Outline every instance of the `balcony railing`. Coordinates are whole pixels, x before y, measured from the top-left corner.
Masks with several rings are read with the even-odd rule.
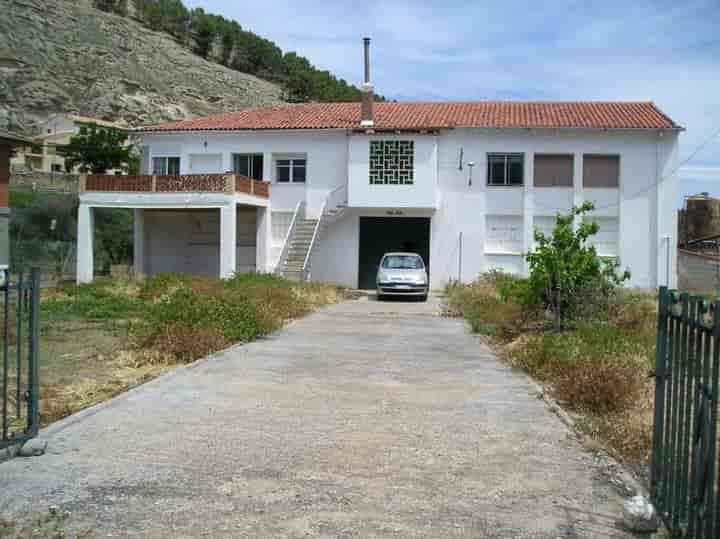
[[[89,175],[80,177],[80,192],[118,192],[141,193],[186,193],[193,192],[233,194],[238,193],[248,194],[264,198],[269,198],[269,183],[239,175],[229,174],[191,174],[189,175],[140,175],[136,176],[122,175]]]

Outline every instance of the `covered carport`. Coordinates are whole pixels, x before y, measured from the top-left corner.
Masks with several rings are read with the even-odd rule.
[[[430,231],[430,217],[360,217],[359,232],[359,247],[358,288],[363,289],[375,289],[377,268],[384,253],[391,252],[412,252],[421,255],[429,273]]]

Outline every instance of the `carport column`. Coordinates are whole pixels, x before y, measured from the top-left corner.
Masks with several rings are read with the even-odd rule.
[[[262,273],[267,272],[271,272],[273,268],[270,267],[270,259],[272,238],[271,219],[271,211],[269,207],[257,207],[256,244],[256,272]]]
[[[143,209],[134,209],[133,263],[133,271],[136,276],[143,276],[145,273],[145,248],[144,244],[145,234],[145,214]]]
[[[575,152],[573,158],[573,205],[577,207],[581,206],[584,202],[583,187],[583,156],[582,152]],[[577,231],[580,225],[580,220],[575,220],[572,227]]]
[[[77,259],[76,280],[78,284],[87,283],[92,282],[94,273],[93,245],[94,227],[94,210],[91,206],[81,203],[78,208],[77,235]]]
[[[523,272],[525,276],[529,275],[529,267],[525,255],[533,249],[534,241],[534,193],[533,189],[534,179],[534,152],[528,152],[525,154],[523,202],[523,260],[522,264]]]
[[[220,267],[219,276],[223,279],[231,278],[235,274],[237,266],[236,261],[237,245],[236,247],[237,225],[237,208],[234,200],[228,204],[220,208]]]

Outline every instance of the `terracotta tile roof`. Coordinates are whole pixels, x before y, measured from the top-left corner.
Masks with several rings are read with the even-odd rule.
[[[681,128],[651,102],[479,102],[407,103],[384,102],[375,104],[375,129],[411,130],[462,127],[491,128],[576,128],[599,129],[676,129]],[[312,103],[287,105],[271,108],[248,110],[145,127],[140,131],[271,130],[294,129],[345,129],[360,128],[360,103]]]

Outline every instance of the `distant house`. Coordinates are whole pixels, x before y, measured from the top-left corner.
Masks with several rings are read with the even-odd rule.
[[[0,269],[4,269],[8,268],[10,259],[9,244],[9,188],[10,164],[15,148],[28,144],[30,140],[22,136],[0,129]]]
[[[372,84],[366,74],[361,103],[311,103],[237,112],[141,128],[134,133],[143,154],[142,177],[89,176],[81,188],[78,227],[78,282],[92,280],[92,218],[95,207],[122,207],[135,209],[135,269],[144,274],[179,271],[227,277],[242,271],[277,272],[290,277],[338,283],[350,287],[373,288],[379,259],[386,251],[413,251],[422,255],[429,269],[431,286],[440,287],[451,279],[470,281],[492,268],[523,275],[529,271],[523,254],[533,249],[535,229],[551,233],[557,214],[589,200],[597,209],[587,218],[600,224],[600,233],[592,239],[600,255],[613,260],[633,273],[628,285],[647,288],[676,283],[677,179],[678,138],[682,128],[650,102],[504,102],[374,103]]]
[[[72,136],[77,134],[82,126],[97,125],[102,127],[127,130],[127,127],[121,124],[88,117],[71,114],[56,114],[39,124],[39,131],[29,145],[19,148],[11,162],[12,170],[32,171],[49,173],[54,172],[77,172],[77,170],[67,171],[64,157],[58,153],[58,147],[68,144]]]

